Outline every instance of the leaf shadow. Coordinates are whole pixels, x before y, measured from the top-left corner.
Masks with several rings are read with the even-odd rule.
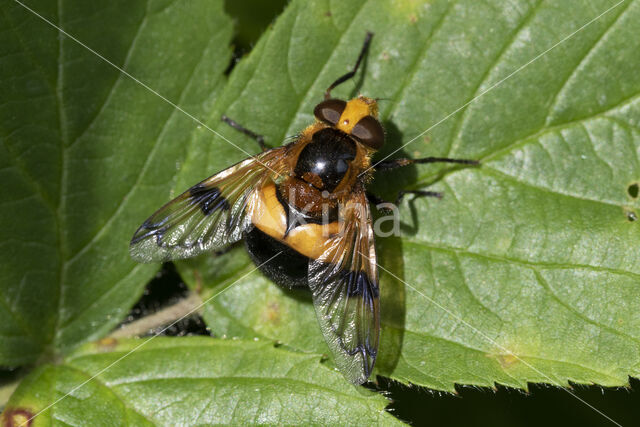
[[[379,264],[385,269],[380,269],[380,290],[381,320],[382,328],[376,369],[378,373],[387,376],[391,375],[398,364],[402,351],[406,318],[406,290],[403,283],[404,269],[403,242],[399,236],[377,237],[376,244]],[[398,192],[406,187],[407,183],[415,181],[417,175],[415,167],[409,166],[392,172],[380,173],[368,187],[370,191],[385,200],[394,201]],[[384,121],[383,125],[386,135],[386,145],[376,156],[376,160],[382,159],[388,154],[398,150],[393,157],[408,157],[401,148],[402,134],[396,125],[391,121]],[[375,219],[378,214],[377,210],[373,209]],[[391,271],[393,275],[386,273],[385,270]],[[402,222],[399,227],[404,227]]]
[[[307,287],[299,287],[289,288],[282,286],[280,286],[274,283],[274,286],[279,286],[287,296],[300,302],[306,304],[313,305],[313,296],[311,290]]]
[[[391,237],[380,240],[377,247],[384,269],[380,271],[380,292],[381,322],[382,326],[376,371],[381,375],[390,376],[394,371],[400,359],[404,342],[404,336],[406,317],[406,290],[403,282],[404,261],[402,245],[402,240],[398,237]],[[394,272],[392,276],[384,270]]]
[[[377,368],[379,373],[389,377],[394,372],[403,349],[406,318],[406,288],[404,284],[404,260],[403,239],[397,235],[389,237],[377,237],[376,243],[380,265],[393,274],[387,273],[381,268],[381,304],[382,330]],[[424,189],[436,183],[453,171],[466,167],[457,165],[445,167],[427,181],[421,182],[415,165],[409,165],[395,170],[380,172],[368,189],[383,200],[395,201],[399,191],[407,189]],[[407,153],[403,144],[403,134],[391,120],[385,120],[383,124],[386,134],[386,144],[376,156],[374,163],[390,155],[390,158],[415,157]],[[422,197],[409,196],[402,201],[408,205],[411,216],[399,219],[399,228],[402,236],[411,236],[417,234],[420,222],[416,203],[425,203]]]

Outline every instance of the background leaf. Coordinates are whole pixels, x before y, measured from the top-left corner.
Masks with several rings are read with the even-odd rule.
[[[0,245],[5,255],[0,263],[0,365],[18,365],[51,358],[90,338],[102,337],[121,319],[158,266],[137,266],[128,259],[126,245],[134,228],[174,193],[258,150],[256,144],[218,121],[222,112],[264,135],[275,146],[313,120],[311,112],[329,83],[351,67],[367,30],[377,33],[362,74],[333,93],[346,99],[359,93],[385,98],[379,106],[389,139],[378,159],[416,138],[396,155],[449,155],[482,159],[483,167],[474,169],[421,166],[387,174],[369,187],[376,193],[391,199],[398,189],[431,187],[446,193],[445,199],[405,201],[402,208],[402,237],[377,239],[382,271],[383,333],[377,373],[447,391],[455,384],[526,386],[526,381],[626,384],[628,375],[638,375],[638,197],[632,186],[638,182],[639,75],[638,1],[590,0],[577,8],[564,2],[383,1],[292,2],[247,58],[238,64],[224,90],[222,72],[228,63],[230,26],[218,3],[151,1],[145,7],[115,2],[99,6],[70,1],[26,3],[206,122],[242,149],[234,148],[202,127],[194,130],[193,122],[12,2],[0,5],[0,151],[0,204]],[[182,276],[205,298],[218,294],[202,313],[215,334],[282,341],[286,345],[208,339],[164,340],[148,353],[134,354],[136,364],[117,364],[102,377],[114,379],[108,387],[92,382],[53,408],[54,422],[116,419],[135,424],[158,421],[154,414],[170,414],[169,420],[192,420],[194,403],[213,402],[210,384],[198,390],[184,374],[239,376],[228,363],[250,353],[251,364],[240,367],[268,376],[293,365],[305,367],[282,375],[330,384],[329,403],[346,384],[339,374],[318,362],[325,349],[307,294],[285,292],[252,271],[240,245],[227,253],[178,264]],[[105,341],[88,345],[56,366],[42,365],[21,385],[4,416],[17,415],[12,409],[45,407],[134,343]],[[317,382],[284,397],[277,388],[238,416],[269,412],[277,398],[290,402],[275,422],[325,420],[336,408],[307,413],[319,400],[305,400]],[[388,422],[383,398],[366,394],[366,400],[353,399],[350,387],[346,400],[360,420]],[[137,380],[171,371],[171,386],[148,387]],[[183,386],[190,399],[180,402],[173,390]],[[233,392],[252,393],[251,385],[243,381]],[[131,391],[119,378],[134,378]],[[158,400],[177,404],[161,409]]]
[[[163,425],[242,424],[348,424],[356,420],[363,424],[383,423],[387,425],[402,424],[383,410],[388,401],[379,394],[354,387],[345,381],[340,373],[320,363],[321,355],[297,353],[274,347],[272,343],[235,340],[216,340],[206,337],[184,337],[180,338],[155,338],[124,358],[128,352],[142,344],[141,340],[104,340],[84,346],[58,366],[46,365],[33,372],[15,393],[3,415],[5,421],[25,413],[35,414],[121,357],[119,362],[36,418],[37,424],[104,424],[105,420],[118,420],[131,425],[159,424]]]
[[[122,320],[158,266],[135,264],[128,256],[128,242],[134,230],[151,211],[168,199],[194,121],[48,24],[14,1],[0,4],[0,133],[0,179],[4,183],[0,188],[0,250],[0,365],[19,365],[33,362],[43,355],[51,357],[89,339],[104,335]],[[192,1],[109,2],[98,6],[82,1],[63,0],[58,2],[28,1],[28,6],[143,82],[198,117],[206,114],[223,80],[222,74],[228,63],[231,23],[222,11],[222,1]]]
[[[376,32],[363,76],[338,88],[333,95],[346,98],[358,93],[385,98],[379,105],[389,139],[378,159],[415,139],[395,156],[446,155],[481,159],[482,167],[467,169],[423,165],[384,175],[369,188],[390,199],[399,188],[425,188],[446,192],[444,201],[418,199],[402,203],[402,238],[377,239],[382,275],[383,334],[378,372],[399,380],[452,391],[455,383],[490,386],[496,383],[525,388],[528,381],[567,385],[567,381],[620,386],[639,373],[640,304],[637,198],[629,195],[628,186],[640,179],[638,134],[640,79],[640,40],[634,36],[640,15],[640,3],[591,0],[578,8],[566,2],[448,2],[364,1],[346,3],[293,2],[247,58],[237,66],[214,108],[267,137],[267,142],[276,146],[314,120],[311,113],[327,85],[352,66],[367,29]],[[295,298],[255,274],[228,289],[207,306],[204,315],[214,332],[247,337],[269,337],[306,351],[325,351],[309,302],[296,294]],[[195,137],[177,187],[182,189],[244,157],[232,147],[207,143],[207,135]],[[233,272],[250,270],[233,251],[234,265],[224,270],[225,258],[206,257],[179,265],[182,276],[207,297],[232,283]],[[246,150],[256,153],[257,145],[227,126],[216,128]]]

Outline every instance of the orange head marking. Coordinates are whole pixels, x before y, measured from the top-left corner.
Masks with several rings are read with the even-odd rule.
[[[346,106],[339,119],[336,125],[337,128],[350,135],[354,126],[363,118],[367,116],[372,116],[377,119],[378,115],[378,107],[375,99],[360,96],[357,98],[352,99],[346,103]]]
[[[348,101],[331,98],[325,100],[317,105],[314,110],[314,114],[318,122],[323,122],[349,135],[370,149],[377,150],[381,148],[384,142],[384,131],[378,119],[378,105],[376,99],[360,96]]]

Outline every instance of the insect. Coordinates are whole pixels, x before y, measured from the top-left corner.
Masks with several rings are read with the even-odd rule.
[[[216,250],[243,238],[249,254],[263,274],[285,288],[305,287],[310,289],[320,328],[340,370],[351,383],[361,384],[367,381],[373,369],[378,351],[380,328],[379,284],[370,204],[381,200],[367,192],[366,187],[375,170],[387,170],[415,163],[441,162],[475,164],[472,160],[442,158],[398,159],[372,163],[372,155],[383,146],[385,134],[378,117],[378,108],[376,99],[361,96],[347,101],[331,97],[331,90],[355,75],[374,35],[368,32],[353,70],[340,77],[327,88],[323,100],[314,108],[315,122],[300,132],[289,144],[266,150],[263,138],[224,116],[223,120],[258,141],[263,152],[242,161],[198,183],[159,209],[138,228],[130,243],[130,255],[138,262],[159,262],[188,257]],[[441,197],[440,193],[425,191],[401,191],[397,202],[406,194]]]

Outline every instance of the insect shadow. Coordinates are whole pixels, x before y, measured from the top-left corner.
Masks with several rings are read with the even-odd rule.
[[[409,165],[390,171],[380,171],[376,173],[374,181],[369,188],[383,199],[398,205],[398,207],[405,205],[409,207],[410,216],[400,216],[399,221],[399,227],[403,235],[414,236],[418,231],[420,223],[417,208],[420,203],[429,203],[424,195],[412,195],[408,194],[398,203],[398,196],[401,191],[411,192],[411,190],[427,190],[453,171],[478,165],[450,164],[440,169],[438,173],[427,181],[419,182],[418,170],[415,163]],[[394,123],[390,119],[383,122],[386,135],[385,147],[374,158],[373,163],[385,159],[389,154],[391,159],[402,158],[411,158],[415,157],[414,153],[408,153],[402,146],[404,140],[403,135]],[[442,197],[447,197],[447,193],[442,193]]]
[[[402,350],[406,315],[406,288],[404,284],[404,262],[403,239],[398,235],[411,236],[417,233],[421,222],[417,208],[420,203],[430,203],[423,197],[410,195],[402,200],[400,205],[405,204],[409,207],[410,216],[399,216],[397,230],[402,233],[394,233],[388,237],[376,235],[376,244],[378,252],[378,261],[381,266],[380,277],[382,334],[380,347],[381,353],[378,358],[378,370],[384,374],[392,373],[398,362]],[[417,189],[424,190],[442,179],[451,171],[469,166],[453,165],[444,168],[427,182],[418,183],[419,179],[417,167],[414,163],[391,171],[380,171],[375,174],[374,181],[368,186],[369,190],[381,199],[395,203],[400,191]],[[386,137],[385,147],[373,160],[374,164],[388,155],[392,158],[410,158],[415,157],[403,149],[402,145],[405,137],[391,119],[383,121]],[[384,214],[373,208],[374,219]],[[390,230],[381,230],[386,233]],[[389,274],[386,270],[394,274]],[[447,197],[446,193],[442,196]]]
[[[377,371],[383,375],[390,375],[395,369],[402,353],[406,316],[406,289],[404,283],[404,260],[402,238],[392,235],[388,237],[376,236],[376,244],[379,265],[383,267],[379,269],[380,278],[381,306],[381,334],[380,353],[377,360]],[[371,192],[383,199],[394,203],[398,192],[417,179],[417,170],[413,165],[393,171],[378,172],[373,181],[368,187]],[[391,120],[383,122],[386,135],[385,149],[373,160],[382,158],[400,148],[403,136],[398,128]],[[385,214],[372,207],[372,213],[375,221],[379,216]],[[401,149],[392,157],[408,157]],[[400,229],[405,228],[400,217]],[[385,270],[391,271],[393,275],[389,274]]]

